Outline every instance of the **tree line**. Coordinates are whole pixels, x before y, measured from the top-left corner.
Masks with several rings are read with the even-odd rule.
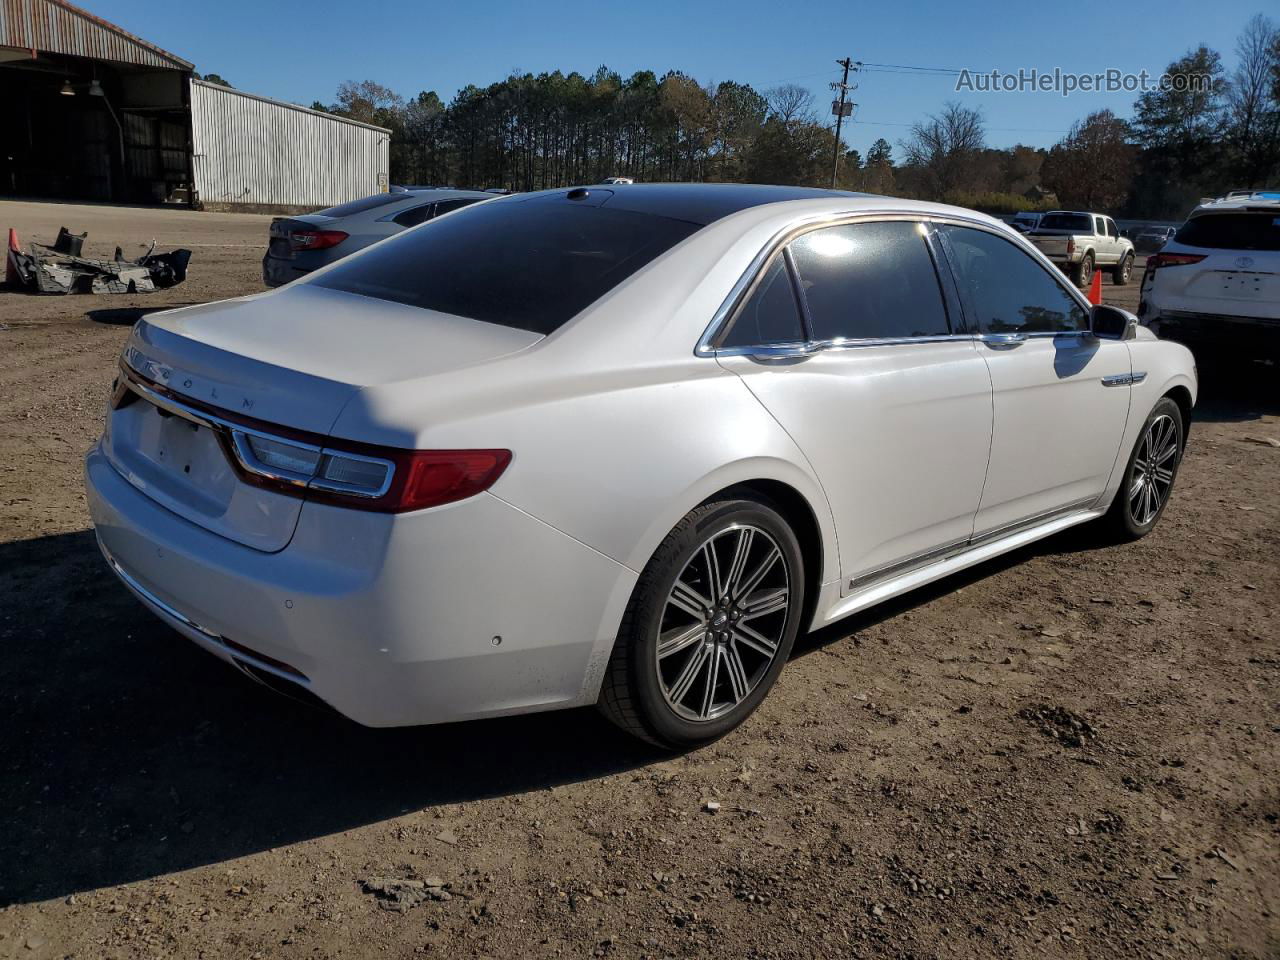
[[[466,86],[447,104],[432,90],[407,99],[372,81],[342,83],[332,104],[314,103],[311,107],[390,129],[390,177],[395,183],[537,190],[624,176],[643,181],[730,181],[829,186],[836,141],[809,90],[789,84],[762,91],[732,80],[706,85],[681,72],[639,71],[626,78],[602,66],[589,76],[578,73],[515,73],[486,87]],[[838,187],[1003,210],[1063,205],[1095,208],[1135,217],[1180,217],[1200,197],[1233,188],[1269,185],[1280,172],[1280,30],[1260,13],[1247,23],[1236,45],[1237,67],[1228,75],[1217,52],[1201,45],[1169,64],[1169,76],[1207,78],[1208,83],[1176,83],[1140,94],[1127,121],[1106,110],[1085,116],[1052,148],[987,146],[983,112],[952,103],[913,126],[896,148],[881,137],[864,157],[841,142]]]

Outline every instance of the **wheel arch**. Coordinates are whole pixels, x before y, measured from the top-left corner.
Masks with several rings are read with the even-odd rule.
[[[702,503],[725,499],[749,499],[764,503],[777,509],[796,535],[805,567],[804,602],[801,621],[803,634],[806,625],[812,621],[824,580],[824,567],[825,553],[822,528],[811,504],[795,487],[776,479],[757,478],[739,482],[716,492],[705,498]]]
[[[1166,397],[1173,400],[1178,407],[1183,421],[1183,441],[1185,445],[1193,413],[1194,401],[1190,389],[1181,383],[1169,388],[1162,394],[1162,398]]]

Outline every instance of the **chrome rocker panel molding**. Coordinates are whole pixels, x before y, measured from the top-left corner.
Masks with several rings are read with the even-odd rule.
[[[1102,516],[1105,510],[1097,507],[1094,500],[1080,502],[1089,506],[1071,505],[975,536],[969,540],[897,562],[849,581],[847,596],[825,613],[822,623],[831,623],[844,617],[1029,544],[1074,526]]]

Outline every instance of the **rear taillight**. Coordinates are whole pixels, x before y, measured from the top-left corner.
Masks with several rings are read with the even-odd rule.
[[[1149,272],[1166,267],[1195,264],[1205,259],[1207,255],[1199,255],[1168,253],[1158,253],[1148,259],[1147,268]]]
[[[438,506],[473,496],[493,486],[509,464],[513,454],[505,449],[414,451],[358,444],[349,449],[311,443],[244,431],[230,426],[232,452],[243,479],[255,485],[325,503],[366,510],[396,513]]]
[[[334,247],[346,240],[349,236],[346,232],[334,230],[315,230],[313,231],[293,231],[289,237],[291,249],[295,251],[316,250]]]
[[[1066,252],[1068,256],[1073,255],[1075,248],[1074,236],[1068,236],[1066,244]]]
[[[501,477],[513,458],[508,449],[412,450],[348,441],[278,426],[187,398],[123,365],[110,405],[116,410],[141,397],[166,414],[180,416],[212,431],[238,476],[246,483],[296,497],[358,509],[394,513],[425,509],[468,498],[489,489]]]
[[[389,512],[403,512],[437,506],[473,496],[491,487],[499,478],[511,462],[512,452],[504,449],[482,449],[474,450],[407,451],[397,454],[389,488],[379,500],[351,505]]]

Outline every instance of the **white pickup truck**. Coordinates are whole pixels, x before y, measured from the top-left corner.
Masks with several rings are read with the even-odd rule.
[[[1110,270],[1113,284],[1124,285],[1130,278],[1135,257],[1133,242],[1121,236],[1113,219],[1097,213],[1058,210],[1045,213],[1028,238],[1041,252],[1081,287],[1090,285],[1095,268]]]

